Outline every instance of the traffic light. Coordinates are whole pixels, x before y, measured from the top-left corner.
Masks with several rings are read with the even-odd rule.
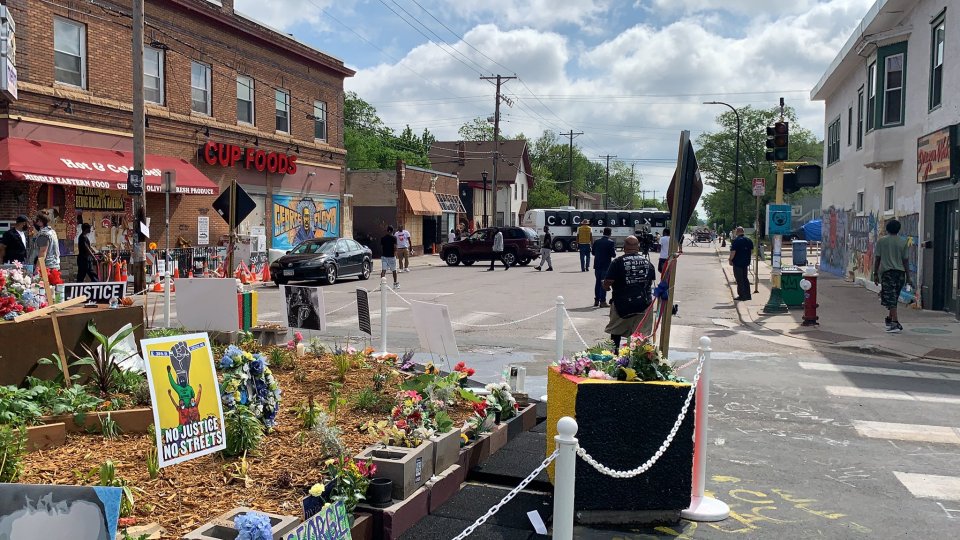
[[[766,161],[788,161],[789,122],[777,122],[772,126],[767,126],[766,157]]]
[[[784,194],[789,194],[797,191],[802,188],[811,188],[818,187],[821,183],[821,167],[818,165],[804,165],[796,168],[795,172],[785,172],[783,180],[783,190]]]

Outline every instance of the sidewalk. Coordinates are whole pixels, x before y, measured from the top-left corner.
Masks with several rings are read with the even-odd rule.
[[[854,352],[886,355],[907,359],[928,359],[942,361],[960,362],[960,322],[948,313],[917,309],[901,304],[898,315],[904,330],[901,334],[886,334],[884,326],[885,309],[880,305],[877,293],[833,275],[822,273],[818,276],[818,307],[819,326],[802,327],[803,307],[790,308],[787,314],[767,314],[762,311],[770,296],[771,267],[768,261],[761,261],[759,268],[759,292],[753,293],[751,301],[736,302],[738,314],[743,323],[795,338],[801,338]],[[727,252],[718,247],[718,258],[730,288],[732,297],[736,297],[736,286],[732,271],[727,261]],[[783,254],[783,261],[789,263],[789,250]],[[751,281],[753,281],[753,265],[751,265]]]

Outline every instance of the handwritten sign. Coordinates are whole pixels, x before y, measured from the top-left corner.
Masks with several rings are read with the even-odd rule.
[[[120,191],[85,187],[79,185],[76,190],[75,206],[77,210],[124,210],[124,199]]]
[[[360,330],[368,335],[372,335],[372,331],[369,305],[368,292],[364,289],[358,288],[356,290],[359,327]]]
[[[318,512],[309,517],[293,531],[286,534],[282,540],[352,540],[350,526],[343,500],[339,500],[335,502],[327,504]]]
[[[70,300],[85,295],[87,296],[89,301],[103,304],[108,303],[114,298],[119,300],[125,296],[126,288],[126,283],[122,282],[98,282],[94,283],[70,283],[64,284],[64,300]]]

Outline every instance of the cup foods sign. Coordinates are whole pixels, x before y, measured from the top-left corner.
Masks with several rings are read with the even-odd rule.
[[[246,169],[251,169],[261,172],[266,172],[282,174],[295,174],[297,170],[297,155],[277,152],[267,152],[258,148],[244,148],[237,145],[208,141],[200,150],[202,160],[211,165],[217,165],[225,167],[231,167],[239,163]]]

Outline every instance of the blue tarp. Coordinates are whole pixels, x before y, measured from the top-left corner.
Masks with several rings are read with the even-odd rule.
[[[820,242],[822,241],[822,220],[813,220],[803,225],[804,236],[807,241]]]

